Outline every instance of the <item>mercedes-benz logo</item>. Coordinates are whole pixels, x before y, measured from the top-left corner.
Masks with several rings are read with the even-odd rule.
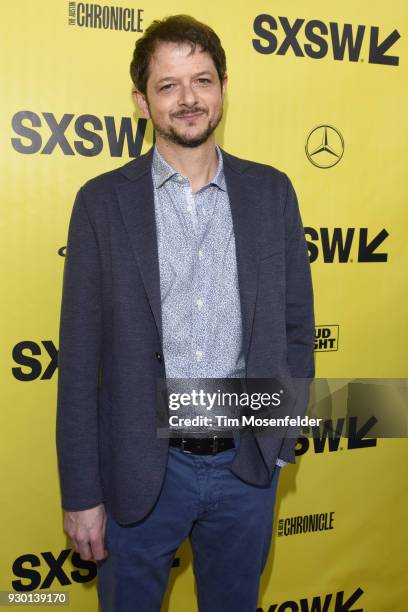
[[[328,125],[320,125],[313,129],[309,134],[306,141],[305,150],[307,156],[310,162],[317,167],[324,169],[332,167],[338,163],[342,157],[344,152],[344,141],[342,136],[338,130],[332,126]]]

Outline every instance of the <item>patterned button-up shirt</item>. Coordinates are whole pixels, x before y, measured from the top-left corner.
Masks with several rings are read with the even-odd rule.
[[[159,260],[163,339],[163,348],[167,378],[245,378],[245,362],[242,346],[242,325],[236,260],[235,243],[229,200],[223,169],[223,161],[220,149],[216,147],[218,162],[216,173],[211,181],[193,193],[188,178],[178,173],[162,158],[155,145],[152,167]],[[277,459],[280,465],[284,464],[283,460]]]

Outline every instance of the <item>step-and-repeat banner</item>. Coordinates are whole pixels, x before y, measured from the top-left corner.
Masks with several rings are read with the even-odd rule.
[[[309,248],[315,292],[316,326],[316,368],[318,377],[407,378],[406,191],[406,42],[407,6],[402,0],[329,3],[322,0],[206,2],[104,0],[103,4],[58,0],[15,0],[1,3],[1,244],[1,454],[2,486],[0,512],[1,535],[0,590],[25,593],[67,590],[73,612],[98,610],[94,564],[80,559],[63,533],[55,445],[56,384],[58,373],[58,324],[67,229],[75,193],[86,180],[138,156],[152,145],[152,126],[134,112],[129,67],[134,44],[153,19],[184,12],[211,25],[220,36],[227,55],[229,85],[223,121],[217,132],[217,143],[235,155],[275,166],[290,176],[298,195]],[[369,437],[363,423],[361,430],[335,441],[299,437],[296,462],[281,471],[273,544],[262,582],[259,610],[275,612],[406,612],[408,599],[406,573],[406,474],[407,446],[404,440]],[[196,608],[190,549],[186,543],[177,552],[164,608],[172,612],[193,612]]]

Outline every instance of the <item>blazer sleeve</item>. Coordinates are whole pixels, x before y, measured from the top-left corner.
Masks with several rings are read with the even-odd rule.
[[[312,281],[307,246],[296,193],[289,178],[285,175],[286,183],[286,199],[284,209],[285,230],[286,290],[286,322],[287,360],[296,396],[296,404],[294,408],[294,415],[304,415],[308,404],[310,384],[315,375],[314,356],[314,342],[315,328]],[[295,455],[296,437],[284,439],[279,455],[282,459],[291,463],[295,463]]]
[[[101,268],[97,238],[89,217],[82,187],[76,196],[70,219],[64,269],[59,334],[57,409],[56,422],[56,441],[61,490],[62,506],[65,511],[78,511],[96,506],[103,502],[98,453],[98,383],[102,338],[102,285]]]

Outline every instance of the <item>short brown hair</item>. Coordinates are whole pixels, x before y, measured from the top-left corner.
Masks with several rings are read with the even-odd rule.
[[[197,44],[212,57],[221,83],[226,73],[226,57],[219,38],[215,32],[207,25],[190,16],[180,14],[160,20],[156,20],[147,28],[142,37],[137,40],[130,66],[130,74],[135,87],[145,95],[146,93],[150,59],[159,43],[164,42],[191,43],[191,53],[195,52]]]

